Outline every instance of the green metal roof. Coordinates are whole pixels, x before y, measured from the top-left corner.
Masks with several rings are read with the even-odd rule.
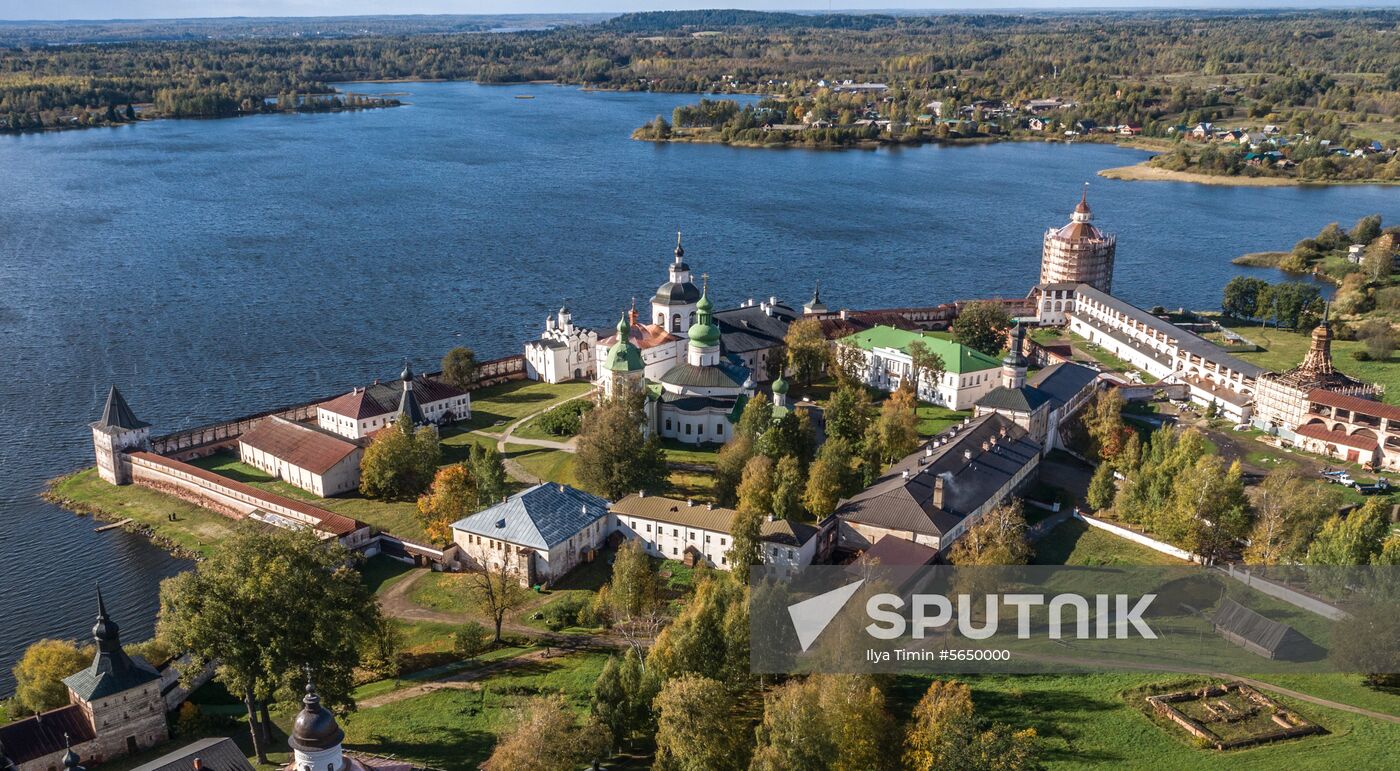
[[[896,349],[908,354],[908,344],[921,339],[929,350],[942,358],[947,372],[955,374],[962,374],[1000,368],[1001,362],[969,347],[937,335],[915,331],[900,330],[890,326],[878,325],[867,330],[842,338],[838,342],[849,345],[854,345],[868,351],[878,348]]]

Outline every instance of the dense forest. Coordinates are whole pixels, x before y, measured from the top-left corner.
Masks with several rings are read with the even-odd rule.
[[[963,104],[986,98],[1012,102],[1054,96],[1075,102],[1063,118],[1154,126],[1261,114],[1315,133],[1393,132],[1400,105],[1400,11],[1278,13],[962,15],[906,17],[776,14],[729,11],[623,15],[597,25],[490,34],[382,34],[329,38],[272,38],[155,41],[0,48],[0,123],[11,130],[59,125],[82,113],[98,124],[111,106],[120,116],[127,104],[152,105],[141,116],[237,114],[288,93],[326,94],[336,82],[372,79],[423,78],[472,79],[493,83],[548,80],[602,88],[683,92],[761,91],[777,96],[806,94],[819,78],[877,80],[891,84],[895,114],[918,112],[929,95]]]

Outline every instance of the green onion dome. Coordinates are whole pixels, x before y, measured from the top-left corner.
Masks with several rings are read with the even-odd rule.
[[[605,369],[614,372],[632,372],[642,370],[644,366],[640,351],[630,340],[630,328],[625,313],[617,326],[618,340],[609,348],[603,365]]]
[[[776,394],[785,394],[789,391],[789,386],[785,379],[781,375],[772,383],[772,391]]]

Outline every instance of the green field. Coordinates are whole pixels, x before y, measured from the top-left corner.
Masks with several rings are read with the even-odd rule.
[[[150,531],[157,542],[174,547],[186,554],[195,555],[207,554],[213,545],[232,533],[236,521],[170,496],[134,485],[114,486],[99,478],[96,468],[89,468],[56,481],[50,491],[51,496],[69,508],[85,513],[98,513],[105,519],[113,521],[128,518]],[[169,521],[170,514],[176,515],[176,522]]]
[[[543,480],[576,486],[580,485],[574,473],[575,454],[560,450],[507,443],[505,447],[507,458],[516,461],[529,473]]]
[[[1019,727],[1034,727],[1041,741],[1042,761],[1047,769],[1103,768],[1152,769],[1302,769],[1381,768],[1400,748],[1400,725],[1266,694],[1325,728],[1329,734],[1228,752],[1201,749],[1184,731],[1156,723],[1141,707],[1147,692],[1169,692],[1199,681],[1175,675],[1151,674],[1050,675],[978,676],[956,678],[970,685],[979,716]],[[927,685],[928,678],[908,676],[897,678],[890,694],[899,718],[904,719]]]
[[[562,693],[581,714],[587,710],[591,688],[608,657],[602,654],[582,653],[536,662],[493,675],[480,688],[445,689],[375,708],[358,711],[341,721],[346,734],[345,748],[409,759],[445,771],[474,771],[489,755],[499,734],[513,723],[515,710],[533,696]]]
[[[1272,328],[1238,326],[1230,329],[1266,350],[1236,354],[1240,358],[1277,372],[1283,372],[1299,365],[1310,347],[1311,331],[1297,332]],[[1400,403],[1400,362],[1358,361],[1351,356],[1354,351],[1364,350],[1364,344],[1356,341],[1333,340],[1332,344],[1333,362],[1337,369],[1366,383],[1378,383],[1385,386],[1385,400],[1390,403]]]
[[[1033,564],[1091,566],[1142,565],[1184,565],[1188,563],[1075,520],[1071,519],[1062,523],[1034,545],[1035,553]]]
[[[594,387],[590,382],[569,382],[554,384],[525,380],[520,380],[472,391],[472,415],[470,420],[463,423],[461,427],[465,430],[480,430],[492,433],[500,433],[512,422],[526,416],[546,409],[554,403],[586,393]]]
[[[971,411],[956,411],[923,402],[920,402],[916,410],[918,419],[917,430],[921,437],[931,437],[958,423],[971,416]]]

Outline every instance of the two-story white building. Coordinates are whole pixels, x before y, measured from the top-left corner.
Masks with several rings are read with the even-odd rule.
[[[978,399],[1000,385],[1000,361],[950,339],[933,333],[898,329],[890,326],[879,325],[839,339],[835,345],[857,349],[864,355],[864,365],[861,375],[866,385],[892,392],[913,376],[913,366],[910,345],[918,341],[943,360],[944,372],[936,379],[921,377],[917,390],[919,399],[955,410],[971,409]]]
[[[642,541],[650,555],[692,564],[700,562],[726,570],[732,568],[726,553],[733,547],[732,524],[737,514],[735,510],[710,504],[639,493],[629,495],[613,504],[611,509],[617,531],[628,538]],[[834,521],[818,525],[787,520],[771,520],[764,523],[761,530],[764,562],[774,574],[784,576],[812,563],[818,551],[822,533],[834,525]]]
[[[461,548],[464,560],[470,568],[481,570],[498,570],[504,564],[518,576],[522,584],[531,585],[553,582],[583,562],[593,559],[605,543],[612,530],[608,501],[566,485],[544,482],[510,496],[503,502],[461,519],[452,525],[454,543]]]
[[[239,460],[320,497],[327,497],[358,488],[359,466],[363,450],[360,444],[322,429],[272,416],[260,421],[238,438]]]
[[[471,412],[471,399],[469,393],[438,379],[415,375],[407,363],[399,379],[386,382],[379,381],[321,404],[317,408],[317,423],[320,428],[351,439],[360,439],[394,423],[400,414],[406,412],[418,423],[444,424],[469,419]]]

